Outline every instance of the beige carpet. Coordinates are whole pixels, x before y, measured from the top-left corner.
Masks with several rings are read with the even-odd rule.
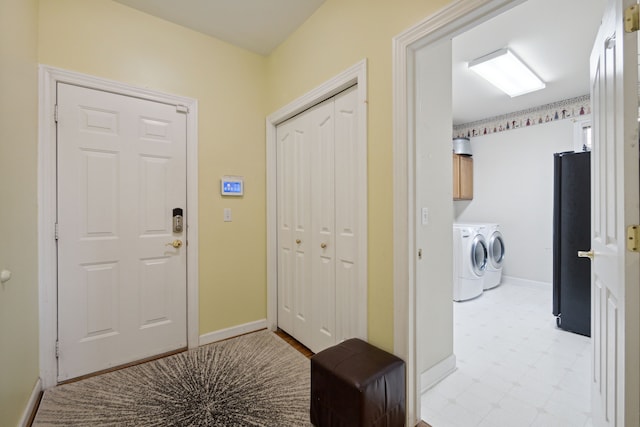
[[[271,332],[261,331],[154,361],[50,389],[45,392],[34,421],[34,426],[286,426],[309,426],[309,403],[310,385],[309,360]]]

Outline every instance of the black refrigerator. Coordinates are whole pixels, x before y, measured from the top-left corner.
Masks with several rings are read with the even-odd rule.
[[[590,337],[591,283],[591,265],[589,258],[579,258],[576,253],[581,250],[587,251],[591,248],[590,227],[591,220],[590,215],[590,152],[565,152],[554,154],[554,198],[553,221],[553,313],[556,317],[556,323],[559,328]]]

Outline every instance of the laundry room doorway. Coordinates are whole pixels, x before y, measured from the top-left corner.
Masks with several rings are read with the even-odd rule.
[[[425,247],[430,243],[446,249],[446,240],[423,240],[419,227],[436,227],[449,228],[448,220],[439,221],[431,206],[421,206],[420,192],[437,194],[439,186],[451,184],[445,180],[446,175],[452,173],[445,166],[441,166],[439,179],[430,181],[418,180],[418,170],[435,152],[428,146],[426,156],[419,157],[418,134],[421,126],[428,129],[429,135],[443,120],[443,116],[425,115],[417,113],[429,99],[446,106],[442,99],[427,93],[421,94],[415,90],[420,84],[416,75],[417,64],[423,48],[436,49],[446,42],[444,34],[452,36],[521,3],[517,1],[486,1],[475,5],[463,2],[445,9],[419,25],[397,37],[394,42],[394,100],[394,157],[396,182],[394,186],[396,197],[395,214],[395,236],[394,261],[396,265],[394,282],[395,296],[395,341],[396,351],[408,360],[409,380],[415,382],[409,385],[409,423],[417,421],[418,417],[411,419],[411,413],[420,414],[419,399],[421,376],[427,375],[427,379],[435,381],[446,376],[455,364],[455,357],[447,335],[452,332],[452,317],[440,318],[429,318],[430,322],[419,321],[418,310],[425,309],[419,300],[421,289],[443,286],[420,273],[421,269],[418,265],[425,253]],[[431,345],[439,348],[445,353],[450,349],[450,356],[440,359],[429,359],[420,353],[420,339],[429,339]],[[448,266],[444,264],[438,271],[430,270],[429,275],[447,274]],[[632,386],[627,385],[627,390],[632,398],[637,395],[637,383]],[[437,133],[426,142],[430,144],[439,140]],[[428,293],[430,298],[437,299],[438,293]],[[616,5],[618,13],[623,9],[619,1]],[[446,64],[447,58],[442,56],[442,63]],[[443,196],[439,209],[446,201]],[[421,332],[419,328],[430,325]],[[433,354],[438,350],[432,349],[429,354]],[[637,273],[632,269],[629,273],[633,275]],[[447,303],[442,296],[441,304]],[[637,376],[632,369],[633,379]],[[408,223],[406,228],[400,222]],[[628,349],[633,353],[634,346]]]

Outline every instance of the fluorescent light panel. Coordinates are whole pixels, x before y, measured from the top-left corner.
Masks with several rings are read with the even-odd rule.
[[[507,48],[504,48],[469,62],[468,67],[492,84],[509,95],[510,97],[514,97],[545,88],[545,83],[539,78]]]

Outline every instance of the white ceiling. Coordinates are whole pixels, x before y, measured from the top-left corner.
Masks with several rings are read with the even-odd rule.
[[[570,98],[589,93],[589,56],[606,0],[528,0],[520,5],[454,38],[453,43],[453,114],[454,124],[466,123]],[[326,0],[114,0],[120,3],[183,26],[196,30],[263,55],[267,55],[301,25]],[[467,62],[503,47],[508,47],[526,63],[546,82],[547,88],[511,99],[467,69]]]
[[[466,123],[571,98],[589,93],[589,57],[604,9],[605,0],[528,0],[522,4],[458,36],[453,39],[453,98],[454,124]],[[546,84],[546,89],[512,98],[501,92],[467,68],[467,62],[507,46],[528,65]]]
[[[198,31],[262,55],[267,55],[301,25],[326,0],[160,0],[114,0],[120,3],[166,20]]]

